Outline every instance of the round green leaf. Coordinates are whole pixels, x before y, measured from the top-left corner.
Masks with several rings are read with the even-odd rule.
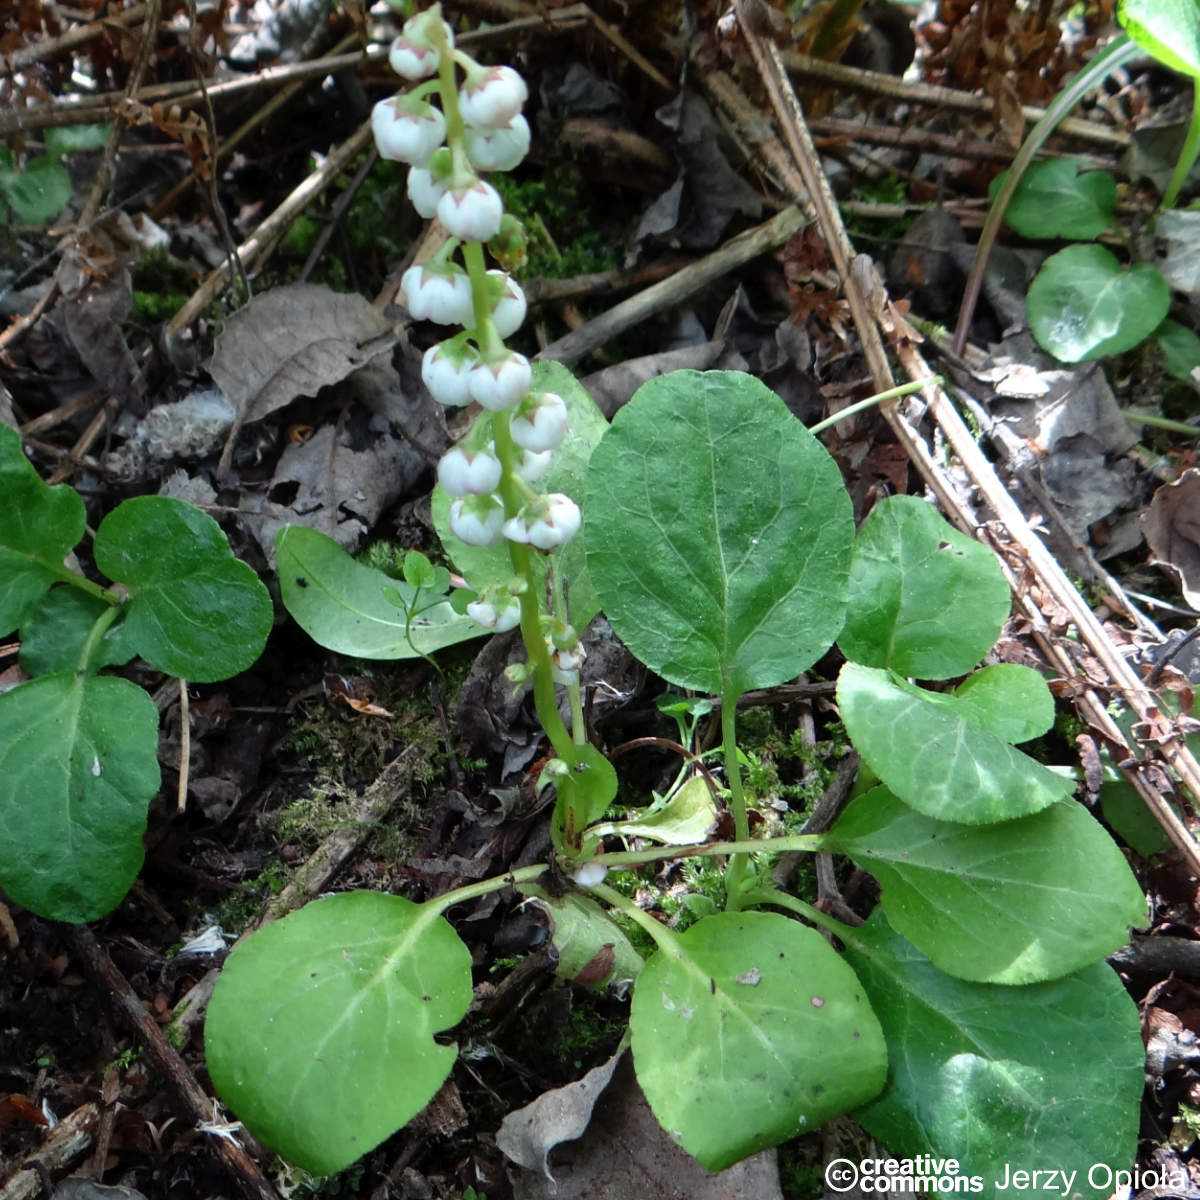
[[[887,672],[847,663],[839,676],[837,696],[841,713],[854,745],[879,779],[907,805],[931,817],[973,825],[1004,821],[1037,812],[1074,792],[1073,781],[1051,771],[1009,744],[988,727],[988,709],[950,695],[928,693]]]
[[[1112,1187],[1092,1188],[1087,1173],[1096,1164],[1127,1171],[1135,1158],[1145,1058],[1136,1008],[1112,968],[1099,962],[1058,980],[1018,987],[967,982],[945,974],[888,926],[876,911],[845,950],[881,1022],[889,1050],[889,1079],[882,1095],[855,1114],[855,1119],[899,1157],[931,1156],[959,1159],[959,1175],[983,1177],[982,1200],[1006,1200],[1015,1190],[1002,1187],[1013,1171],[1040,1168],[1067,1172],[1066,1187],[1035,1188],[1027,1194],[1106,1198]]]
[[[111,608],[107,602],[72,586],[60,586],[54,588],[37,603],[29,617],[22,625],[20,659],[23,669],[32,676],[77,669],[85,644],[95,622]],[[88,663],[88,670],[94,672],[111,665],[123,665],[136,655],[136,648],[129,643],[124,624],[119,622],[107,630]]]
[[[1200,7],[1195,0],[1120,0],[1117,11],[1118,19],[1129,35],[1146,52],[1171,68],[1200,81]]]
[[[1018,664],[1000,663],[981,668],[962,682],[953,693],[958,709],[974,723],[981,726],[1006,742],[1017,744],[1042,735],[1052,727],[1054,720],[1054,699],[1045,681],[1037,671]]]
[[[1033,163],[1024,174],[1005,213],[1005,219],[1009,226],[1024,237],[1090,240],[1098,237],[1110,226],[1117,197],[1116,181],[1106,171],[1088,170],[1082,161],[1074,159],[1052,159]],[[989,197],[995,199],[1008,172],[1003,172],[989,187]]]
[[[877,505],[860,529],[854,543],[849,592],[854,599],[838,644],[847,658],[867,666],[892,669],[901,675],[940,680],[969,672],[997,640],[1010,608],[1010,590],[993,551],[953,529],[929,503],[912,496],[894,496]]]
[[[591,457],[582,527],[589,571],[614,630],[643,663],[679,686],[729,695],[790,680],[824,654],[843,624],[853,527],[850,502],[833,459],[764,384],[742,373],[679,371],[648,381],[619,413]]]
[[[1015,984],[1058,978],[1102,958],[1126,943],[1130,927],[1146,922],[1144,894],[1111,837],[1077,801],[1063,801],[1024,819],[980,827],[937,821],[913,811],[881,786],[853,800],[822,844],[824,848],[845,854],[877,877],[882,889],[882,906],[891,926],[923,950],[937,966],[956,977],[994,983]]]
[[[61,164],[46,157],[39,157],[29,161],[21,171],[6,168],[0,169],[0,191],[20,221],[35,226],[44,225],[56,216],[71,199],[71,182],[69,174]]]
[[[1048,257],[1029,288],[1026,310],[1031,329],[1040,346],[1063,362],[1079,362],[1122,353],[1141,343],[1156,329],[1167,314],[1170,303],[1170,289],[1160,271],[1146,263],[1138,263],[1123,269],[1113,254],[1099,245],[1074,245]]]
[[[1164,356],[1167,373],[1174,379],[1188,381],[1193,370],[1200,366],[1200,338],[1194,330],[1168,318],[1156,329],[1155,338]]]
[[[190,505],[167,496],[142,496],[123,502],[99,524],[93,547],[98,568],[110,578],[126,585],[130,593],[126,623],[127,635],[141,657],[160,671],[198,682],[210,682],[229,678],[250,666],[262,652],[274,618],[269,594],[251,567],[234,557],[222,530],[211,517]]]
[[[749,1155],[801,1133],[877,1095],[886,1077],[886,1056],[881,1029],[850,966],[814,931],[776,913],[721,913],[698,922],[647,961],[635,985],[630,1025],[637,1078],[662,1127],[706,1167],[716,1172]]]
[[[404,1125],[426,1105],[451,1070],[457,1050],[433,1038],[463,1018],[472,997],[470,953],[438,911],[392,895],[357,891],[319,900],[255,933],[231,953],[217,982],[206,1017],[205,1044],[208,1069],[221,1098],[257,1137],[295,1164],[321,1176],[339,1172]]]
[[[147,693],[124,679],[79,675],[73,671],[47,675],[0,694],[0,876],[0,887],[11,899],[47,918],[80,923],[103,917],[120,902],[138,874],[144,857],[142,842],[148,805],[159,787],[157,709]]]
[[[0,422],[0,544],[0,636],[21,626],[35,603],[61,575],[63,561],[83,535],[86,518],[84,504],[77,491],[63,484],[52,488],[45,484],[24,454],[19,432]]]
[[[415,594],[411,586],[352,559],[331,537],[304,526],[285,526],[276,536],[275,542],[281,597],[288,612],[315,642],[336,652],[368,659],[400,659],[416,657],[486,634],[486,630],[465,614],[456,613],[447,599],[424,607],[431,598],[428,593],[416,599],[422,610],[410,621],[411,642],[406,636],[405,610],[390,599],[401,597],[411,605]]]
[[[570,429],[565,441],[556,449],[549,471],[534,485],[541,493],[560,492],[581,503],[584,492],[584,480],[590,455],[608,426],[606,418],[566,366],[553,362],[534,362],[534,389],[559,394],[567,407]],[[449,528],[450,497],[436,484],[431,495],[431,515],[435,529],[450,560],[476,591],[512,580],[514,572],[505,541],[489,547],[471,546],[457,538]],[[556,552],[559,571],[568,584],[567,602],[570,621],[581,631],[601,608],[587,572],[582,535],[578,535]],[[535,553],[532,557],[539,580],[544,572],[545,555]]]

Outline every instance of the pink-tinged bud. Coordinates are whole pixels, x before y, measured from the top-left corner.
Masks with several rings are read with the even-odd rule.
[[[499,270],[491,270],[487,272],[489,279],[499,281],[491,286],[499,293],[497,298],[492,301],[491,310],[492,321],[500,338],[507,338],[517,331],[524,321],[527,310],[527,303],[523,290],[507,273]],[[489,288],[489,295],[495,295],[493,291]]]
[[[477,179],[469,185],[446,190],[437,204],[437,216],[448,233],[462,241],[487,242],[499,232],[503,213],[503,206],[500,196],[492,186],[484,181]]]
[[[456,445],[439,460],[437,475],[439,483],[450,496],[459,497],[470,495],[489,495],[499,486],[502,474],[502,465],[491,450],[470,451]]]
[[[521,616],[520,601],[514,596],[508,595],[497,596],[494,601],[480,600],[469,603],[465,611],[480,624],[496,633],[505,633],[519,625]]]
[[[471,395],[482,407],[491,411],[501,411],[513,408],[529,389],[532,379],[532,371],[528,359],[518,353],[510,352],[503,358],[493,363],[482,363],[472,370],[469,381]]]
[[[553,451],[546,451],[538,453],[523,449],[521,460],[517,467],[517,474],[527,483],[533,483],[544,476],[552,463],[553,457]]]
[[[448,407],[461,407],[470,404],[472,399],[469,386],[470,373],[480,362],[478,354],[470,345],[455,346],[451,341],[432,346],[423,355],[421,372],[422,378],[435,400]]]
[[[416,81],[428,78],[437,73],[440,63],[440,55],[437,49],[431,46],[422,46],[402,34],[394,39],[390,48],[388,58],[391,68],[404,79]]]
[[[372,127],[375,141],[382,158],[422,167],[426,165],[433,154],[444,142],[446,130],[443,114],[436,108],[423,101],[399,96],[377,103],[372,110]]]
[[[454,535],[467,544],[475,546],[491,546],[501,539],[504,522],[504,508],[494,496],[470,496],[452,501],[449,514],[449,524]]]
[[[510,171],[522,162],[529,150],[531,138],[529,125],[523,115],[517,113],[506,126],[495,129],[479,126],[467,126],[465,134],[465,144],[468,158],[475,169],[481,171]]]
[[[470,76],[459,92],[460,112],[465,122],[471,126],[499,129],[505,127],[520,111],[528,95],[526,84],[515,70],[506,65],[483,70]]]
[[[427,264],[410,267],[402,276],[401,285],[409,312],[417,319],[452,325],[470,325],[473,321],[473,297],[469,276],[462,268],[449,264],[438,268]]]
[[[547,392],[530,394],[524,398],[513,415],[510,425],[510,431],[514,442],[525,450],[539,452],[552,450],[561,444],[569,430],[569,420],[566,405],[559,395]]]
[[[453,48],[454,40],[450,26],[431,10],[415,14],[405,22],[401,35],[394,40],[389,52],[389,62],[393,70],[405,78],[414,81],[427,78],[436,73],[440,64],[439,46],[444,45],[448,49]]]
[[[551,550],[569,540],[578,531],[581,521],[580,509],[571,498],[561,493],[551,493],[525,505],[517,515],[503,523],[503,535],[513,542],[532,545],[541,550]]]

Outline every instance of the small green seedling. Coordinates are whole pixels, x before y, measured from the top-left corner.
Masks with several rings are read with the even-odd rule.
[[[269,594],[252,569],[234,557],[218,524],[192,506],[168,497],[146,496],[125,501],[99,523],[92,547],[97,567],[113,584],[104,588],[64,562],[85,534],[84,500],[69,486],[46,486],[24,455],[19,434],[0,424],[0,635],[19,630],[21,667],[33,678],[0,695],[0,886],[11,899],[53,920],[84,922],[104,916],[122,899],[140,870],[148,804],[159,788],[157,707],[144,690],[124,678],[101,672],[139,657],[156,670],[200,683],[225,679],[247,668],[260,654],[273,620]]]
[[[46,134],[46,154],[29,158],[21,167],[8,147],[0,146],[0,196],[11,209],[18,221],[31,226],[41,226],[53,219],[71,199],[72,190],[70,175],[60,161],[62,155],[72,151],[101,148],[108,139],[110,126],[106,124],[47,129]]]

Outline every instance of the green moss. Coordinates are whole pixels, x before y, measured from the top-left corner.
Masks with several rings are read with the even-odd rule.
[[[588,194],[588,188],[575,167],[561,163],[535,178],[519,182],[509,175],[497,174],[490,179],[502,196],[505,209],[524,224],[528,240],[528,260],[518,277],[565,278],[613,269],[618,264],[613,247],[624,243],[626,231],[600,215],[591,213],[581,199]]]
[[[144,253],[131,272],[133,295],[133,317],[146,322],[158,322],[170,319],[184,304],[196,286],[190,269],[171,256],[165,247],[157,247]]]

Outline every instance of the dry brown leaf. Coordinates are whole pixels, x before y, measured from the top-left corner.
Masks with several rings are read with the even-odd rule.
[[[314,396],[321,388],[338,382],[379,356],[389,352],[396,339],[390,322],[361,295],[336,293],[323,285],[293,284],[271,290],[255,298],[230,318],[218,340],[209,368],[214,380],[236,407],[240,424],[261,419],[301,396]]]
[[[1153,561],[1175,575],[1180,581],[1184,597],[1193,608],[1200,608],[1200,469],[1186,470],[1177,481],[1159,488],[1142,518],[1142,529],[1153,556]]]

